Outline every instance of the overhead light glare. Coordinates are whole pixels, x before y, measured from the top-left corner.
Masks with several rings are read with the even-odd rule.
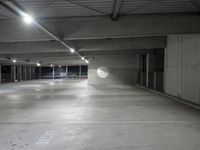
[[[50,67],[53,67],[53,64],[50,64]]]
[[[23,21],[27,24],[31,24],[34,20],[33,20],[32,16],[25,14],[23,17]]]
[[[39,63],[36,64],[38,67],[42,65]]]
[[[11,61],[14,63],[16,63],[16,60],[14,59]]]
[[[83,57],[80,58],[83,60],[85,60],[85,58]]]
[[[70,52],[73,53],[76,51],[72,48],[70,48]]]
[[[87,60],[84,61],[88,64],[89,64],[89,61]]]

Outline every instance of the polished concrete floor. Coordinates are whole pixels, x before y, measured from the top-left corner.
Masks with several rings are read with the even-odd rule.
[[[4,84],[0,85],[0,150],[200,150],[200,111],[196,109],[174,101],[167,98],[139,88],[130,86],[87,86],[87,80],[76,81],[74,80],[38,80],[19,83]]]

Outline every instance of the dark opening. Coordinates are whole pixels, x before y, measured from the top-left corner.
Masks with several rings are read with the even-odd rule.
[[[1,78],[2,82],[2,83],[11,82],[11,66],[2,66],[2,80]]]
[[[75,78],[73,79],[78,78],[79,78],[79,74],[80,68],[79,66],[68,66],[68,78]]]
[[[153,49],[155,50],[151,50],[148,54],[143,54],[138,57],[139,59],[138,79],[137,81],[138,83],[139,84],[143,86],[149,86],[147,87],[149,88],[163,92],[161,91],[163,91],[164,69],[164,49]],[[148,66],[147,65],[147,55],[149,55],[149,57],[148,62],[149,60]],[[148,74],[147,73],[147,66],[149,69]],[[148,76],[148,85],[147,84],[147,74]]]
[[[66,67],[64,66],[60,67],[62,66],[58,67],[55,67],[54,71],[55,69],[55,79],[66,78]]]

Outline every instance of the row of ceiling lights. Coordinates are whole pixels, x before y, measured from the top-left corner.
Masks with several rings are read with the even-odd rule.
[[[10,10],[19,16],[20,15],[25,23],[27,24],[31,24],[34,23],[34,25],[35,25],[46,33],[61,44],[67,48],[68,48],[71,53],[75,53],[80,59],[84,61],[88,64],[89,64],[89,61],[83,56],[79,54],[76,50],[72,48],[67,44],[66,43],[65,41],[60,38],[55,34],[47,28],[39,23],[35,20],[34,19],[31,15],[28,14],[20,7],[19,6],[15,1],[10,1],[4,0],[0,2],[3,3],[4,8],[6,4],[6,8]],[[37,66],[41,66],[40,62],[36,63]],[[12,62],[15,63],[16,63],[16,60],[13,59]]]
[[[30,15],[24,14],[23,19],[23,20],[26,24],[30,24],[34,22],[34,20]],[[89,61],[82,56],[81,55],[81,60],[86,61],[84,62],[89,63]],[[72,48],[70,48],[70,52],[73,53],[75,53],[75,50]],[[18,61],[16,59],[12,59],[12,62],[15,63]],[[39,67],[40,65],[41,67],[41,63],[38,62],[38,63],[35,64]],[[52,67],[53,67],[53,64],[49,65]]]
[[[34,22],[33,16],[32,18],[30,15],[26,14],[23,15],[23,20],[26,24],[30,24]],[[85,57],[79,55],[77,55],[81,57],[81,60],[85,61],[88,65],[89,63],[90,62],[86,59],[85,58]],[[73,48],[69,48],[71,53],[75,53],[75,50]],[[40,66],[40,63],[37,63],[37,66]]]
[[[15,59],[10,60],[14,63],[16,63],[18,61]],[[37,66],[41,66],[41,64],[40,63],[36,63]]]
[[[12,62],[15,63],[18,61],[16,59],[12,59]],[[36,64],[39,68],[41,65],[41,63],[36,63]],[[54,65],[52,64],[48,65],[51,67],[54,67]],[[59,65],[59,68],[63,67],[61,66],[63,65]]]

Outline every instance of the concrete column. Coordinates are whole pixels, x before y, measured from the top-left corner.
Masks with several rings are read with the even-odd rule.
[[[35,76],[35,67],[31,67],[31,69],[32,79],[33,79],[37,78]]]
[[[20,81],[19,76],[19,66],[15,66],[17,67],[17,80]]]
[[[41,79],[41,67],[39,67],[39,79]]]
[[[137,69],[136,67],[137,71],[137,81],[139,85],[139,70],[140,72],[139,67],[139,54],[137,54]]]
[[[139,71],[139,54],[137,54],[137,74]]]
[[[22,79],[22,66],[19,66],[19,81],[23,80]]]
[[[146,87],[148,87],[149,81],[149,54],[146,54]]]
[[[27,70],[26,68],[27,72],[26,70],[27,74],[27,80],[30,80],[30,66],[26,66]]]
[[[24,66],[24,80],[27,80],[27,68],[28,67]]]
[[[66,66],[66,78],[68,78],[68,66]]]
[[[142,87],[143,84],[143,73],[142,71],[140,75],[141,76],[141,80],[140,83]]]
[[[180,34],[178,37],[178,42],[179,40],[178,45],[178,50],[177,65],[177,78],[178,76],[177,81],[177,93],[178,97],[181,97],[182,93],[182,37]]]
[[[168,65],[167,56],[167,48],[165,48],[164,51],[164,77],[163,88],[165,89],[163,89],[166,94],[167,92],[167,88],[166,85],[167,87],[166,83],[167,79],[166,73],[167,75],[167,63]]]
[[[155,71],[154,73],[154,90],[156,90],[156,77],[157,79],[156,75],[157,75]]]
[[[32,77],[31,70],[31,66],[27,67],[29,68],[29,79],[30,81]]]
[[[1,69],[2,71],[1,67],[2,68],[0,64],[0,84],[2,81],[1,80],[2,76],[2,72]]]
[[[79,79],[81,79],[81,64],[79,67]]]
[[[10,66],[11,70],[10,78],[10,82],[14,82],[14,66]]]
[[[53,68],[52,73],[52,79],[55,79],[55,67],[53,65],[52,70]]]
[[[16,80],[16,66],[13,66],[13,79],[15,83]]]

